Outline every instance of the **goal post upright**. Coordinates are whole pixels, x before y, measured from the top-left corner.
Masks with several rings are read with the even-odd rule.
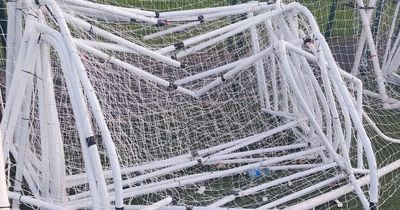
[[[370,189],[370,202],[375,205],[378,201],[378,183],[379,183],[378,179],[377,170],[378,170],[375,156],[372,147],[370,140],[363,126],[362,121],[360,117],[357,110],[354,106],[352,99],[347,90],[343,89],[339,89],[347,106],[349,106],[349,112],[351,116],[356,129],[360,136],[368,163],[371,178]],[[331,68],[337,69],[337,64],[335,63],[332,54],[326,55],[326,59]],[[338,84],[343,83],[343,80],[340,75],[338,71],[331,71],[334,78]],[[321,46],[326,52],[330,52],[329,48],[325,41],[321,42]],[[316,38],[320,40],[325,40],[321,34],[316,34]]]
[[[389,35],[388,33],[388,38],[386,44],[385,52],[383,58],[383,69],[384,69],[386,74],[389,73],[387,66],[387,64],[389,61],[389,53],[392,48],[390,47],[392,42],[393,36],[395,29],[396,25],[396,21],[399,11],[400,5],[400,1],[396,0],[396,5],[395,10],[393,16],[392,22],[390,28]],[[394,46],[396,46],[396,42],[397,44],[398,42],[396,39]],[[398,40],[398,35],[397,38]]]
[[[367,32],[364,30],[371,30],[370,28],[366,29],[367,28],[363,26],[361,35],[358,40],[357,49],[356,54],[355,52],[355,57],[352,69],[351,71],[353,75],[357,75],[360,73],[359,70],[361,59],[364,52],[365,45],[367,40]],[[373,8],[374,10],[376,4],[376,0],[370,0],[368,4],[368,8],[364,8],[365,6],[363,2],[363,0],[360,1],[362,2],[356,1],[356,6],[358,6],[359,13],[361,16],[361,10],[362,10],[366,11],[367,19],[368,23],[369,23],[373,14]],[[366,24],[364,19],[362,19],[362,25]],[[369,48],[368,44],[367,45]]]
[[[8,93],[11,83],[13,70],[15,65],[14,62],[16,59],[16,36],[17,38],[16,31],[16,24],[17,26],[16,19],[16,2],[14,1],[12,2],[7,2],[6,7],[7,5],[7,17],[8,15],[7,28],[6,51],[6,69],[5,73],[6,81],[5,87],[6,85],[6,95],[5,93],[6,98],[8,97]]]
[[[8,187],[6,174],[5,167],[5,162],[4,155],[0,155],[0,206],[5,209],[8,210],[12,209],[11,208],[9,200],[8,191]],[[4,141],[2,137],[0,137],[1,142],[0,143],[0,151],[3,151],[3,141]]]
[[[255,67],[257,78],[258,87],[259,91],[260,103],[261,108],[271,109],[270,108],[270,100],[269,91],[266,85],[264,64],[262,60],[261,59],[256,62]],[[260,47],[259,38],[256,25],[250,28],[251,49],[252,47],[253,53],[254,54],[256,54],[260,52]],[[253,13],[248,13],[247,16],[251,18],[252,17],[254,16]]]
[[[329,153],[330,158],[331,158],[337,163],[339,167],[346,171],[349,175],[349,177],[352,181],[350,182],[353,184],[359,198],[363,204],[364,208],[368,208],[369,204],[367,200],[360,187],[354,184],[353,180],[355,180],[354,173],[351,168],[351,166],[348,161],[344,163],[340,161],[340,159],[336,156],[336,152],[318,124],[314,118],[312,113],[307,106],[307,104],[302,97],[294,78],[291,72],[286,55],[286,48],[284,42],[279,42],[278,49],[278,54],[283,65],[284,70],[288,77],[288,81],[291,88],[296,94],[300,101],[303,109],[306,113],[310,122],[320,137],[323,145],[325,145]],[[345,145],[342,145],[345,150]],[[347,152],[346,150],[343,152]],[[375,169],[370,169],[373,170]]]
[[[85,118],[88,112],[82,113],[80,111],[85,109],[86,105],[82,102],[78,102],[84,98],[82,97],[79,98],[76,94],[83,96],[79,86],[71,80],[78,78],[77,75],[74,75],[74,71],[68,71],[67,68],[68,64],[67,63],[71,62],[68,51],[65,46],[61,44],[63,40],[59,40],[47,34],[42,35],[42,39],[49,43],[52,47],[58,54],[64,75],[66,84],[70,89],[69,93],[74,109],[75,107],[74,114],[78,120],[76,121],[79,134],[83,156],[85,164],[85,169],[87,172],[87,177],[91,194],[91,202],[94,208],[99,208],[100,206],[98,187],[97,180],[101,182],[97,176],[100,174],[95,174],[97,171],[92,165],[96,158],[91,159],[90,156],[96,155],[93,150],[89,154],[88,147],[88,142],[86,142],[86,136],[92,136],[90,127],[83,131],[83,127],[82,123],[88,124],[88,120],[85,121]],[[103,197],[105,194],[103,191]],[[108,205],[108,203],[105,204]]]
[[[365,43],[367,43],[370,54],[370,58],[372,62],[376,79],[377,84],[379,93],[384,107],[387,105],[387,101],[389,97],[387,93],[386,88],[384,76],[378,58],[378,54],[371,30],[370,19],[372,15],[372,8],[375,8],[376,0],[371,0],[366,8],[362,0],[357,0],[357,5],[360,7],[359,10],[362,21],[363,29],[362,35],[360,38],[356,54],[356,58],[354,64],[353,71],[352,69],[353,74],[357,74],[358,72],[359,65],[363,51]]]

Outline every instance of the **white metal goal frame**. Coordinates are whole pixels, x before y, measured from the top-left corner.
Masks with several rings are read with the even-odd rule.
[[[8,2],[8,7],[11,15],[9,21],[9,37],[7,51],[9,57],[15,56],[15,62],[8,60],[7,67],[8,80],[6,105],[1,127],[5,158],[9,159],[9,152],[16,160],[15,180],[25,180],[32,196],[21,194],[22,182],[15,182],[13,192],[8,192],[15,208],[22,202],[48,209],[80,208],[109,209],[112,201],[116,209],[123,209],[125,199],[243,173],[256,168],[266,168],[270,170],[303,170],[250,188],[238,190],[235,194],[225,196],[203,207],[193,208],[222,209],[224,205],[240,197],[249,196],[272,187],[334,168],[340,170],[335,176],[318,180],[314,185],[262,204],[257,209],[270,209],[330,186],[330,184],[342,181],[350,185],[340,193],[323,193],[312,203],[306,201],[297,205],[307,207],[319,205],[354,190],[365,209],[376,207],[378,199],[378,178],[396,167],[398,163],[378,170],[369,138],[362,124],[362,83],[356,78],[340,69],[333,58],[332,54],[311,13],[302,5],[295,3],[286,5],[279,2],[273,4],[253,2],[241,5],[182,11],[159,13],[72,0],[40,0],[35,2],[27,1]],[[96,93],[80,52],[84,52],[129,72],[164,89],[171,89],[195,100],[202,100],[214,90],[233,80],[254,66],[255,80],[259,108],[267,114],[281,118],[283,123],[259,133],[201,149],[197,151],[128,167],[122,167],[116,145],[101,106],[103,102]],[[197,52],[205,51],[235,35],[249,30],[252,54],[236,61],[171,81],[141,69],[115,55],[109,55],[108,51],[146,56],[164,65],[186,69],[180,60]],[[102,18],[111,21],[134,20],[143,24],[160,25],[168,21],[185,22],[176,27],[146,36],[145,40],[189,29],[203,22],[237,14],[247,14],[247,19],[186,39],[178,43],[155,50],[149,49],[110,32],[89,22],[81,17]],[[65,172],[64,147],[57,104],[52,76],[52,53],[56,54],[59,60],[79,136],[85,173],[66,176]],[[232,168],[211,172],[196,173],[136,186],[142,180],[151,179],[199,165],[214,165],[219,163],[231,164]],[[39,123],[40,155],[29,149],[29,121],[22,118],[32,112],[32,100],[37,100]],[[298,141],[288,145],[269,145],[265,148],[249,148],[248,146],[287,130],[291,130]],[[150,206],[131,206],[132,208],[157,209],[171,204],[175,200],[168,196]],[[73,37],[77,30],[87,31],[108,41],[85,40],[81,37]],[[99,128],[104,149],[104,153],[99,152],[94,133],[94,126]],[[314,159],[318,163],[308,164],[288,165],[285,161],[297,159]],[[89,189],[70,195],[65,194],[67,187],[88,185]],[[260,24],[267,29],[269,45],[261,47]],[[268,158],[249,158],[254,154],[265,154],[283,151],[287,154]],[[110,161],[110,170],[105,170],[100,154],[105,154]],[[142,175],[123,180],[123,175],[144,170]],[[360,187],[369,183],[369,200]],[[358,148],[355,157],[350,157],[352,145]],[[368,170],[364,169],[363,157],[367,160]],[[275,78],[267,80],[267,73]],[[3,195],[4,206],[9,205]],[[16,8],[25,8],[16,14]],[[269,68],[265,69],[265,62],[269,62]],[[180,206],[171,206],[175,209],[185,208]],[[356,175],[366,175],[358,180]],[[190,89],[198,82],[197,89]]]

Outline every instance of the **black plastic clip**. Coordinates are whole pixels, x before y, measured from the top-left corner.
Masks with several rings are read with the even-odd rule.
[[[96,145],[95,137],[93,136],[89,136],[91,137],[86,138],[86,141],[88,148],[94,145]]]
[[[205,16],[202,15],[198,16],[198,21],[201,23],[205,22],[204,21],[204,17]]]
[[[222,82],[225,82],[226,80],[227,79],[223,77],[225,76],[223,75],[220,76]]]
[[[183,42],[177,42],[179,43],[175,43],[174,46],[176,50],[178,50],[184,48],[185,46]]]
[[[157,22],[156,26],[158,27],[167,25],[168,21],[167,23],[167,20],[157,20]]]
[[[303,39],[304,46],[305,45],[309,43],[312,43],[314,41],[309,37],[307,37]]]
[[[369,207],[370,205],[370,210],[377,210],[377,203],[371,202],[370,201]]]
[[[363,6],[365,7],[359,7],[358,9],[372,10],[373,10],[377,7]]]

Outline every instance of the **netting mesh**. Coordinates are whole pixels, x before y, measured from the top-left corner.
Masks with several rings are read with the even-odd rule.
[[[307,6],[313,13],[317,17],[320,27],[329,43],[336,60],[343,69],[349,72],[353,70],[359,40],[362,35],[362,21],[360,15],[360,6],[354,1],[340,0],[335,4],[327,4],[318,1],[310,2],[305,2]],[[384,63],[384,59],[386,49],[396,49],[395,41],[398,36],[398,16],[394,16],[397,3],[396,1],[376,1],[376,4],[366,11],[372,12],[371,23],[370,21],[371,29],[378,51],[378,55],[382,69],[385,73]],[[389,136],[395,138],[399,138],[400,133],[398,120],[400,115],[398,109],[390,110],[384,109],[380,100],[375,97],[365,96],[364,101],[364,109],[382,131]],[[399,145],[381,139],[366,121],[365,126],[368,130],[375,149],[379,167],[382,167],[398,159],[399,155]],[[382,209],[391,209],[397,206],[399,185],[395,184],[399,180],[395,177],[398,172],[393,173],[380,179],[380,184]],[[367,45],[365,44],[359,69],[358,77],[362,79],[364,89],[378,93],[378,88],[376,82],[376,78],[371,61],[371,54]],[[390,83],[390,79],[387,76],[386,89],[391,98],[399,100],[399,91],[397,86]],[[388,41],[392,23],[395,20],[394,34],[393,32],[389,46]],[[370,1],[364,1],[365,7],[369,5]],[[348,202],[349,198],[347,197],[342,199]],[[395,71],[399,67],[391,67]],[[348,206],[348,208],[356,208],[353,206]]]
[[[83,52],[81,56],[85,65],[100,102],[119,154],[123,168],[146,164],[152,161],[163,160],[180,155],[191,154],[229,142],[264,132],[288,123],[284,118],[264,113],[258,99],[257,78],[253,67],[244,70],[219,86],[212,89],[198,99],[178,93],[173,88],[169,89],[147,81],[118,66]],[[151,189],[164,183],[192,175],[230,170],[269,158],[291,154],[294,150],[261,154],[255,154],[242,159],[225,159],[208,161],[206,157],[201,165],[195,164],[188,168],[145,180],[140,178],[140,174],[157,172],[152,170],[136,171],[126,174],[126,181],[133,188],[129,190],[136,198],[130,202],[137,205],[147,205],[168,195],[176,197],[177,205],[205,206],[224,197],[261,184],[267,180],[273,180],[299,171],[278,170],[257,178],[242,172],[235,175],[218,178],[150,193],[139,193],[139,189]],[[249,33],[245,32],[235,37],[221,41],[196,53],[191,53],[180,60],[188,67],[183,69],[171,67],[148,58],[147,56],[108,51],[106,52],[111,55],[168,81],[174,81],[231,63],[238,60],[251,56],[252,52]],[[191,37],[244,19],[242,15],[236,17],[224,18],[201,25],[194,29],[183,32],[181,36],[173,33],[170,38],[162,38],[145,43],[152,48],[161,48],[175,43],[185,37]],[[238,152],[302,143],[304,139],[289,130],[271,136],[239,149]],[[288,189],[276,186],[256,196],[251,195],[231,202],[228,206],[235,207],[254,208],[267,201],[288,193]],[[309,187],[321,180],[336,174],[334,170],[308,177],[306,182],[297,180],[289,185],[298,189]],[[134,31],[113,27],[112,32],[130,40],[135,33],[136,38],[140,39],[152,31],[144,27]],[[198,89],[220,77],[220,74],[186,84],[182,87],[192,90]],[[261,23],[259,27],[260,41],[260,51],[273,45]],[[319,160],[304,160],[300,158],[297,164],[296,160],[288,160],[279,164],[288,165],[318,164]],[[108,23],[98,21],[95,25],[110,30]],[[88,31],[76,31],[76,34],[87,34],[83,37],[94,37]],[[277,97],[290,97],[282,90],[278,90]],[[287,102],[286,109],[295,109],[295,102]],[[263,59],[265,68],[271,65],[272,59]],[[275,85],[284,82],[276,74]],[[282,102],[277,101],[277,111],[283,108]],[[171,26],[157,28],[161,31]],[[278,23],[284,21],[277,17]],[[272,81],[268,85],[272,90]],[[144,185],[134,187],[136,183]],[[265,78],[272,78],[270,74]],[[235,42],[231,39],[241,40]]]
[[[353,168],[357,168],[359,136],[346,107],[339,99],[343,97],[339,90],[346,86],[355,100],[359,91],[353,78],[346,77],[343,87],[330,77],[331,86],[327,84],[320,63],[313,62],[303,54],[288,50],[285,54],[279,51],[277,40],[284,40],[303,52],[317,56],[323,41],[316,39],[310,43],[304,41],[315,33],[304,15],[296,9],[288,10],[255,26],[259,50],[255,49],[251,27],[218,40],[210,37],[200,41],[207,45],[201,47],[183,42],[200,35],[239,23],[251,17],[268,13],[272,7],[267,4],[255,4],[256,13],[219,16],[195,15],[185,20],[180,17],[167,17],[155,26],[135,19],[61,2],[60,6],[67,15],[67,22],[79,50],[78,55],[99,102],[99,108],[88,105],[88,110],[80,110],[87,114],[92,129],[111,202],[115,206],[115,191],[112,176],[112,162],[106,148],[102,143],[104,136],[95,116],[96,110],[101,109],[116,149],[122,173],[124,203],[134,208],[141,208],[171,196],[174,206],[202,206],[230,208],[284,208],[347,185],[350,181],[344,166],[339,167],[310,119],[314,119],[320,126],[323,134],[344,163],[347,154]],[[52,178],[49,157],[56,155],[41,137],[43,130],[40,91],[46,80],[39,75],[40,67],[33,69],[32,90],[26,90],[24,102],[26,109],[16,127],[16,140],[5,139],[14,143],[28,137],[28,144],[18,144],[11,148],[11,159],[9,163],[9,180],[15,190],[42,200],[76,208],[90,207],[92,203],[84,145],[79,131],[79,120],[67,80],[79,75],[68,76],[61,64],[60,52],[51,47],[52,80],[61,136],[65,165],[64,199],[52,198],[52,185],[57,185]],[[302,1],[315,16],[339,66],[347,72],[351,72],[362,29],[362,22],[355,2],[340,0],[334,5],[318,1]],[[103,4],[131,8],[141,8],[152,11],[169,11],[226,6],[233,2],[208,0],[174,2],[158,0],[154,1],[96,1]],[[371,93],[363,98],[364,109],[385,135],[395,138],[400,136],[399,111],[383,109],[382,101]],[[363,122],[373,146],[379,169],[399,159],[399,145],[382,139],[368,121]],[[372,20],[381,17],[381,22],[373,22],[373,33],[378,44],[378,57],[385,53],[387,35],[395,8],[392,2],[386,2],[373,13]],[[130,46],[123,46],[117,41],[104,38],[97,32],[101,29],[150,50],[166,55],[184,65],[174,66],[151,58]],[[380,205],[384,208],[393,208],[396,199],[389,199],[399,189],[397,172],[394,172],[380,179]],[[369,51],[367,46],[363,52],[359,76],[365,89],[377,93],[376,76],[372,70]],[[358,194],[352,192],[320,207],[325,210],[342,205],[345,209],[361,208]],[[52,21],[53,10],[42,7],[47,23],[57,30],[59,25]],[[390,100],[398,99],[398,91],[393,83],[386,85]],[[17,154],[25,154],[33,160],[20,165]],[[151,36],[183,26],[187,28],[156,37]],[[290,73],[299,89],[297,93],[289,82]],[[266,52],[262,58],[249,61],[257,52]],[[89,23],[89,27],[84,26],[72,18],[77,18]],[[329,87],[333,89],[334,99],[329,102]],[[367,159],[363,157],[362,168],[369,168]],[[306,106],[312,115],[305,120]],[[90,105],[90,99],[84,97],[82,102]],[[356,178],[364,176],[365,170],[356,174]],[[17,182],[22,183],[22,190],[15,186]],[[306,98],[305,104],[301,104],[300,97]],[[286,67],[283,61],[284,57],[289,59]],[[142,71],[152,75],[144,78]],[[26,6],[20,11],[31,12]],[[350,151],[346,152],[343,145],[348,145]],[[260,82],[260,67],[264,73]],[[218,205],[213,202],[228,199]],[[322,57],[330,57],[325,50]],[[365,186],[364,193],[368,194],[369,188]],[[49,42],[49,38],[43,37],[43,42]],[[198,76],[210,70],[209,75]],[[87,96],[88,88],[81,92]]]

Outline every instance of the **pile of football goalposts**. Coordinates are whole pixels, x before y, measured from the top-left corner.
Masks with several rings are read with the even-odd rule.
[[[155,12],[76,0],[19,0],[7,2],[8,20],[6,75],[6,102],[0,127],[4,156],[0,166],[1,180],[0,208],[9,206],[7,195],[12,201],[12,207],[17,208],[23,204],[33,208],[50,209],[249,209],[270,209],[274,208],[307,209],[324,204],[329,209],[331,200],[340,206],[356,198],[364,209],[376,209],[379,204],[379,179],[400,167],[398,159],[378,168],[370,130],[363,125],[366,120],[376,134],[387,142],[399,142],[380,131],[363,109],[363,82],[339,67],[311,12],[300,4],[250,2],[245,4],[168,12]],[[368,95],[379,96],[379,100],[386,108],[398,102],[387,94],[379,61],[373,58],[377,94],[368,90]],[[385,67],[393,76],[396,72],[389,69],[398,66],[396,37],[385,59]],[[368,10],[360,10],[367,35],[365,39],[372,54],[375,48],[370,30]],[[394,22],[393,33],[398,31]]]

